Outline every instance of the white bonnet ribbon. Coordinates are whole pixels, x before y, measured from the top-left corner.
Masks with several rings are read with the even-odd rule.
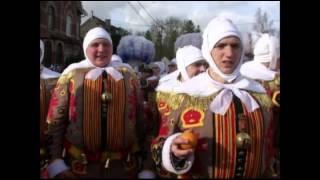
[[[242,75],[252,79],[256,79],[269,81],[274,79],[275,77],[276,72],[268,69],[267,67],[263,65],[259,62],[255,61],[250,61],[245,63],[241,66],[240,71]]]
[[[123,75],[113,67],[106,67],[105,69],[109,75],[110,74],[113,78],[114,79],[116,80],[114,81],[118,81],[122,79],[123,79]]]
[[[88,79],[95,80],[101,75],[104,70],[109,74],[111,75],[114,80],[115,78],[115,81],[119,81],[119,80],[123,79],[123,77],[121,73],[114,68],[112,67],[108,67],[104,68],[96,67],[96,68],[91,70],[86,74],[85,79]]]
[[[219,93],[211,103],[209,107],[211,111],[212,112],[217,113],[223,115],[224,115],[230,105],[233,96],[230,90],[224,89]]]
[[[234,95],[240,99],[242,103],[244,103],[246,107],[249,112],[253,112],[255,109],[259,108],[259,105],[249,93],[243,90],[238,89],[238,87],[236,87],[236,84],[228,84],[214,83],[224,89],[215,97],[215,99],[211,102],[210,107],[209,107],[212,112],[224,115],[228,109],[232,101],[233,96],[232,91]]]

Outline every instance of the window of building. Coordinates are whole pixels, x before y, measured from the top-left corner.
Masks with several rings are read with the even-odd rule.
[[[55,14],[53,6],[49,6],[48,9],[48,27],[51,31],[52,30],[56,27],[54,27],[55,25]]]
[[[76,22],[76,36],[79,37],[79,33],[80,29],[79,22]]]
[[[55,61],[57,65],[62,65],[63,63],[63,49],[61,44],[60,42],[57,46],[56,55],[56,61]]]
[[[66,18],[66,34],[67,36],[71,36],[72,30],[72,17],[69,13]]]
[[[50,41],[45,41],[45,45],[44,56],[43,62],[42,64],[46,67],[50,67],[51,63],[52,55],[52,46]]]

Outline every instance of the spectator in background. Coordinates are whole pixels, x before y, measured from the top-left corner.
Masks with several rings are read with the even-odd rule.
[[[168,65],[168,74],[169,74],[177,70],[177,67],[176,58],[173,58],[169,64]]]

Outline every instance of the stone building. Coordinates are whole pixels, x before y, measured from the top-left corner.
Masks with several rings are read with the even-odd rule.
[[[46,67],[52,67],[53,64],[59,67],[58,71],[60,71],[68,65],[73,62],[81,60],[83,56],[82,47],[82,43],[80,35],[80,29],[81,17],[86,15],[86,13],[82,6],[81,1],[40,1],[40,38],[44,41],[45,47],[45,53],[43,63]]]

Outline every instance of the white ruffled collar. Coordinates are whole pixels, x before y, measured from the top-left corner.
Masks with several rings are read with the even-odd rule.
[[[232,101],[233,95],[237,96],[246,106],[248,111],[251,112],[258,108],[259,106],[254,99],[247,91],[262,93],[266,92],[262,85],[255,81],[250,79],[248,79],[242,76],[238,76],[234,82],[229,84],[224,84],[214,80],[210,76],[208,70],[207,71],[197,76],[182,84],[177,88],[176,93],[185,93],[191,96],[202,97],[206,97],[211,95],[219,91],[220,91],[218,95],[214,98],[210,105],[210,109],[211,111],[222,115],[226,112]]]
[[[274,79],[276,74],[276,72],[269,69],[260,63],[255,61],[251,61],[244,63],[241,67],[240,72],[242,75],[251,79],[257,80],[261,80],[270,81]]]
[[[72,64],[67,67],[62,74],[63,75],[68,73],[75,69],[86,68],[94,68],[87,73],[85,78],[94,80],[101,75],[102,72],[105,71],[109,74],[117,81],[123,78],[122,74],[113,67],[112,66],[108,66],[104,68],[97,67],[92,64],[89,59],[86,59],[82,61],[81,62]]]
[[[159,84],[156,89],[156,91],[166,92],[168,93],[175,92],[176,88],[180,86],[183,83],[178,80],[179,73],[180,74],[178,70],[175,71],[163,77],[159,80]]]

